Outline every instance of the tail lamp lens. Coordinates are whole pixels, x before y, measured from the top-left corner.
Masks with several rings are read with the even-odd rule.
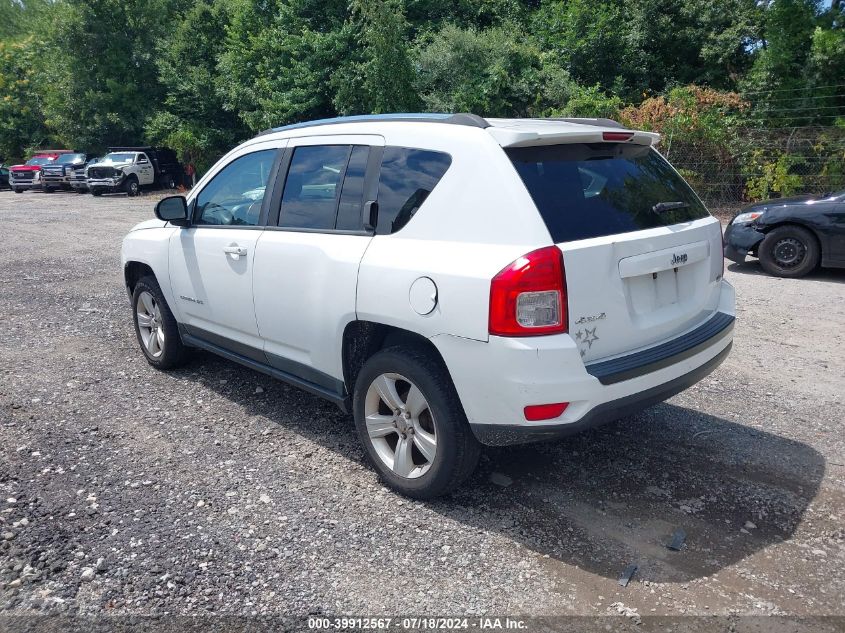
[[[552,246],[532,252],[519,258],[497,274],[491,283],[489,322],[489,334],[501,336],[528,336],[552,334],[566,332],[568,328],[563,257],[558,247]]]

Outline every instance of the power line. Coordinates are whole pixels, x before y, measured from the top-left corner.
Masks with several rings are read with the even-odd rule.
[[[837,94],[805,96],[792,97],[773,99],[766,99],[764,100],[760,99],[751,101],[751,103],[756,104],[763,103],[767,104],[772,103],[778,103],[796,101],[807,101],[819,99],[839,99],[845,97],[845,93],[837,93]]]
[[[755,112],[763,115],[772,113],[783,112],[807,112],[832,109],[845,109],[845,105],[832,105],[830,106],[817,106],[793,108],[769,109],[755,109]]]
[[[782,92],[791,92],[815,90],[830,88],[845,88],[845,84],[832,84],[834,85],[816,86],[808,86],[797,88],[789,88],[765,90],[740,92],[736,94],[758,94]]]

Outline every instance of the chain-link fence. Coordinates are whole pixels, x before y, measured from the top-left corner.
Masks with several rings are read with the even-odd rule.
[[[731,140],[721,143],[673,139],[671,134],[665,134],[660,148],[678,170],[683,174],[712,211],[719,213],[729,213],[757,200],[803,194],[818,194],[845,189],[845,127],[829,126],[806,126],[777,129],[747,128],[738,130]]]

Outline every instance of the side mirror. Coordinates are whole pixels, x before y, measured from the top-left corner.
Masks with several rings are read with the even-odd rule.
[[[169,222],[176,226],[189,226],[188,209],[186,198],[183,196],[170,196],[162,199],[156,204],[155,211],[155,215],[161,220]]]

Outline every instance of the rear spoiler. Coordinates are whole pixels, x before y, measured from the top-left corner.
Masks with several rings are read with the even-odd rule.
[[[520,147],[569,143],[599,143],[608,142],[627,143],[646,146],[654,146],[659,143],[660,135],[656,133],[615,128],[603,128],[598,126],[580,124],[568,126],[551,126],[546,130],[525,130],[503,127],[491,127],[486,130],[497,142],[501,147]]]

